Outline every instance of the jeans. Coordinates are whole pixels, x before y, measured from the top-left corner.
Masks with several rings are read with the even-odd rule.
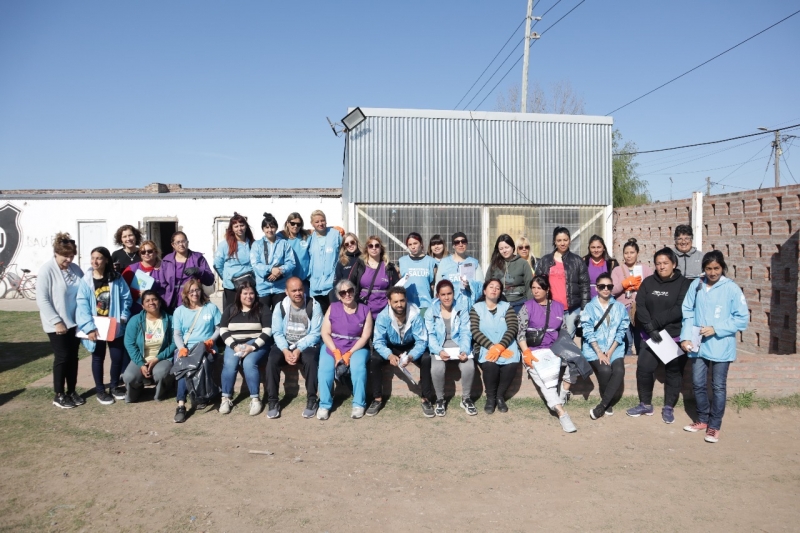
[[[520,362],[501,365],[487,361],[481,364],[485,391],[487,400],[496,398],[505,399],[505,394],[519,370]]]
[[[103,380],[104,374],[104,363],[107,347],[110,354],[111,361],[110,376],[110,389],[113,389],[119,385],[121,375],[124,369],[123,367],[125,351],[124,348],[124,338],[120,337],[109,342],[105,341],[97,341],[95,350],[92,354],[92,372],[97,392],[105,392]]]
[[[721,422],[724,415],[726,404],[726,392],[727,378],[730,362],[715,362],[699,357],[692,360],[693,386],[698,416],[698,420],[707,424],[710,429],[721,430]],[[712,398],[709,403],[707,384],[709,369],[711,369]]]
[[[574,339],[578,325],[578,322],[582,308],[579,306],[565,311],[563,321],[564,326],[570,336],[570,337]]]
[[[315,398],[317,394],[318,382],[319,350],[319,346],[311,346],[301,352],[298,361],[302,369],[302,374],[305,381],[306,394],[308,398]],[[268,355],[266,367],[266,383],[268,402],[279,401],[279,392],[280,372],[281,366],[287,365],[283,351],[275,345],[273,345]]]
[[[155,398],[156,402],[164,399],[174,380],[174,376],[170,373],[172,368],[172,359],[158,361],[153,367],[151,373],[152,378],[146,379],[141,372],[141,368],[132,362],[127,367],[124,374],[124,378],[127,385],[126,397],[125,399],[126,403],[132,403],[137,401],[145,384],[156,383]]]
[[[237,372],[240,366],[243,370],[245,379],[251,398],[258,398],[260,390],[260,374],[258,366],[260,361],[267,354],[267,346],[259,348],[242,358],[237,355],[232,348],[226,346],[224,353],[224,358],[221,378],[222,386],[222,396],[226,398],[232,397]],[[247,345],[253,345],[255,340],[247,341]]]
[[[65,392],[64,384],[66,380],[66,392],[71,393],[75,392],[78,370],[78,353],[80,345],[80,340],[76,336],[77,327],[68,329],[66,334],[60,335],[53,333],[47,333],[54,353],[53,368],[53,383],[55,394],[61,394]]]
[[[333,392],[335,368],[335,361],[332,355],[328,354],[324,344],[320,347],[319,358],[318,377],[319,387],[319,408],[331,410],[333,403]],[[367,362],[369,355],[369,350],[364,347],[352,353],[350,361],[350,371],[353,388],[353,406],[365,408],[366,404]]]
[[[652,396],[655,383],[655,372],[661,360],[653,353],[645,342],[641,344],[641,349],[638,355],[636,376],[638,393],[640,402],[646,405],[652,405]],[[678,400],[682,387],[684,370],[687,360],[687,355],[682,355],[665,364],[665,380],[664,405],[674,407]]]
[[[383,367],[390,362],[375,351],[373,351],[370,357],[369,366],[369,373],[371,384],[373,398],[382,398],[383,376]],[[426,351],[420,358],[411,362],[420,368],[420,377],[421,397],[429,400],[434,397],[433,386],[431,376],[431,355]],[[393,354],[398,356],[412,348],[414,344],[402,346],[388,345]]]
[[[446,361],[439,360],[434,356],[429,356],[431,364],[431,376],[436,395],[436,400],[444,400],[445,396],[445,377],[447,365],[458,365],[461,375],[462,399],[471,399],[471,392],[473,384],[475,371],[475,363],[474,359],[468,359],[463,362],[457,359],[453,359]]]
[[[609,365],[601,364],[599,360],[595,361],[590,361],[590,364],[597,377],[601,399],[601,403],[604,408],[608,408],[611,404],[624,381],[625,370],[624,363],[624,358],[618,358]]]
[[[185,402],[187,398],[187,393],[186,378],[180,378],[177,382],[177,391],[176,400],[179,402]]]

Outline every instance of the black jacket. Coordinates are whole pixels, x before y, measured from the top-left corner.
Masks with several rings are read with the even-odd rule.
[[[609,258],[605,263],[607,273],[610,275],[615,267],[620,266],[617,260],[613,258]],[[588,268],[591,259],[589,253],[583,257],[584,262]]]
[[[590,282],[587,266],[581,257],[569,251],[562,257],[567,285],[566,289],[568,308],[571,309],[578,307],[583,308],[591,301]],[[549,276],[550,268],[554,266],[555,262],[553,252],[542,257],[536,264],[535,273],[537,275]]]
[[[682,305],[691,281],[683,276],[679,269],[675,269],[671,278],[664,280],[656,273],[644,279],[636,296],[636,323],[647,332],[665,329],[672,338],[680,335],[682,323]]]
[[[356,287],[356,298],[361,294],[361,289],[369,289],[369,277],[366,286],[361,286],[360,281],[366,270],[366,263],[360,259],[350,274],[350,281],[353,282]],[[390,261],[386,266],[386,273],[390,283],[390,288],[396,284],[399,280],[399,272],[395,264]]]
[[[359,256],[360,256],[360,251],[356,250],[356,253],[346,253],[349,259],[349,261],[347,265],[342,264],[341,260],[336,263],[333,287],[329,294],[329,300],[331,304],[339,300],[338,296],[336,293],[336,287],[340,280],[349,279],[355,286],[355,294],[358,295],[360,291],[359,289],[358,278],[355,277],[354,269],[360,262],[362,266],[362,274],[363,272],[363,263]]]

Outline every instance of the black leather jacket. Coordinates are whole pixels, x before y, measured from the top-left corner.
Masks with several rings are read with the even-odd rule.
[[[567,285],[566,289],[568,308],[573,309],[577,307],[583,308],[588,304],[591,299],[590,292],[590,281],[587,266],[581,257],[569,251],[562,257]],[[537,275],[549,276],[550,268],[555,265],[554,254],[550,253],[542,257],[536,264],[535,273]]]

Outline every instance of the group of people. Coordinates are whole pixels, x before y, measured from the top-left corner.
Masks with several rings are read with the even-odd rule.
[[[735,333],[745,329],[749,318],[742,290],[730,279],[722,252],[702,253],[693,247],[690,226],[675,228],[675,248],[658,249],[653,258],[655,272],[639,260],[639,247],[634,238],[624,243],[622,264],[611,257],[601,236],[591,236],[586,257],[572,253],[570,231],[562,226],[553,230],[553,251],[536,260],[531,254],[530,242],[503,234],[497,238],[487,271],[468,252],[468,236],[458,231],[449,238],[453,253],[446,253],[444,238],[434,234],[426,248],[421,234],[412,231],[404,240],[408,253],[391,263],[382,240],[373,234],[362,246],[355,234],[328,227],[324,212],[311,213],[312,230],[306,230],[300,213],[291,213],[279,232],[276,218],[265,212],[261,226],[264,237],[256,240],[246,218],[235,213],[210,265],[201,254],[190,250],[187,236],[179,231],[172,236],[173,251],[162,258],[157,245],[132,226],[121,226],[114,239],[122,247],[112,254],[102,246],[91,251],[91,268],[85,273],[72,261],[78,249],[68,234],[59,233],[54,240],[54,257],[41,267],[37,295],[43,326],[54,348],[54,405],[66,409],[86,403],[75,390],[80,342],[90,352],[98,402],[137,401],[145,384],[156,384],[155,399],[162,400],[171,392],[178,360],[198,351],[212,358],[221,339],[220,414],[231,413],[236,373],[242,372],[250,400],[249,413],[273,419],[282,416],[279,394],[280,370],[287,365],[301,367],[308,399],[302,417],[327,420],[333,407],[334,382],[344,383],[353,393],[351,417],[376,416],[384,405],[384,368],[388,365],[415,386],[409,365],[418,366],[421,407],[425,417],[446,416],[445,384],[448,364],[459,369],[462,393],[459,405],[469,416],[478,414],[472,395],[479,367],[485,393],[484,413],[507,412],[507,392],[520,371],[529,376],[568,434],[577,430],[566,409],[572,383],[596,373],[601,400],[588,414],[592,420],[612,414],[624,380],[624,355],[636,352],[639,404],[626,412],[631,417],[654,414],[652,399],[657,366],[667,360],[663,421],[672,424],[686,364],[691,359],[698,418],[686,431],[705,431],[707,442],[717,442],[725,407],[727,367],[736,357]],[[186,421],[188,396],[186,378],[178,378],[175,422]],[[215,282],[215,271],[224,289],[222,311],[210,301],[206,288]],[[109,389],[103,383],[106,353],[111,360]],[[265,407],[260,396],[262,368],[265,375]],[[676,352],[665,358],[663,347],[673,342]],[[708,397],[709,370],[713,393]],[[579,331],[580,347],[573,341]]]

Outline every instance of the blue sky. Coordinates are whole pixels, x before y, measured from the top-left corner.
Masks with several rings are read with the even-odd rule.
[[[526,0],[464,1],[217,2],[203,1],[76,2],[11,0],[0,3],[0,182],[3,188],[141,187],[151,182],[181,183],[186,187],[241,186],[339,187],[343,140],[332,135],[325,118],[341,119],[348,106],[452,109],[525,15]],[[530,80],[545,87],[564,79],[584,98],[588,114],[603,115],[799,9],[800,1],[690,1],[660,2],[587,0],[532,47]],[[757,127],[800,124],[800,73],[795,55],[800,48],[799,15],[656,93],[614,114],[616,127],[643,150],[714,140],[755,132]],[[728,186],[714,188],[717,193],[772,184],[772,168],[765,174],[769,150],[767,137],[691,150],[637,157],[654,199],[669,199],[671,175],[676,199],[704,186],[705,175]],[[541,33],[580,0],[562,0],[535,28]],[[519,65],[479,109],[494,110],[497,94],[520,81]],[[789,167],[800,180],[800,141],[784,154]],[[535,11],[540,15],[557,0],[540,0]],[[784,165],[783,184],[794,183]]]

